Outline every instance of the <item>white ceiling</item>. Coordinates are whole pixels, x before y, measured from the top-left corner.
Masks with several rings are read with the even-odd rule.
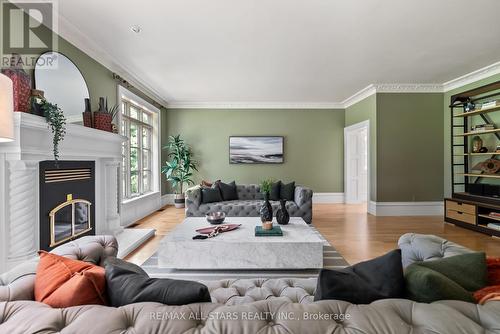
[[[371,83],[442,83],[496,62],[500,61],[500,0],[494,0],[262,0],[168,0],[164,1],[142,0],[87,0],[83,1],[59,1],[60,14],[65,24],[60,25],[60,33],[82,48],[86,48],[76,36],[75,30],[85,35],[103,57],[108,57],[164,100],[171,102],[186,102],[323,103],[340,102]],[[143,29],[139,35],[130,31],[131,25],[138,25]]]

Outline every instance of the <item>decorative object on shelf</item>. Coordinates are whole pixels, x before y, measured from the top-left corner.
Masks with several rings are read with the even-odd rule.
[[[91,107],[90,98],[85,98],[84,101],[85,108],[83,114],[82,112],[83,118],[83,125],[86,127],[92,127],[93,121],[93,117]]]
[[[231,136],[229,139],[229,159],[231,164],[272,164],[283,163],[283,147],[284,137],[280,136]]]
[[[500,152],[500,145],[499,145],[497,146],[496,147],[495,152]]]
[[[176,194],[175,195],[174,203],[176,208],[185,208],[185,203],[184,184],[191,185],[195,185],[192,179],[193,171],[198,171],[197,167],[197,163],[193,158],[193,154],[191,149],[179,135],[169,136],[169,140],[167,145],[163,148],[168,150],[168,156],[170,160],[166,162],[166,166],[162,166],[162,173],[165,174],[166,179],[170,182]]]
[[[472,138],[472,152],[475,153],[479,153],[482,146],[483,146],[483,142],[481,138],[482,137],[476,136]]]
[[[93,127],[100,130],[111,132],[113,132],[112,125],[112,121],[116,115],[119,108],[117,104],[110,109],[108,109],[107,98],[101,97],[99,99],[99,110],[93,113]]]
[[[206,215],[206,218],[209,223],[215,225],[223,223],[225,219],[226,215],[224,212],[213,212]]]
[[[42,107],[44,99],[44,92],[40,90],[34,89],[31,90],[31,95],[30,99],[31,101],[30,105],[30,110],[32,114],[39,116],[44,116],[44,113]]]
[[[481,147],[479,151],[479,153],[487,153],[488,152],[488,148],[484,147]]]
[[[500,169],[500,160],[494,159],[489,159],[485,161],[482,164],[481,170],[486,173],[489,174],[493,174],[497,173]]]
[[[259,211],[261,220],[263,224],[263,229],[268,229],[272,228],[273,211],[272,206],[269,201],[269,197],[274,180],[270,179],[266,179],[261,182],[260,189],[264,196],[264,200]]]
[[[26,73],[22,67],[22,61],[20,55],[15,53],[11,55],[10,63],[9,67],[1,70],[1,72],[12,80],[13,86],[13,93],[14,111],[25,112],[29,112],[30,108],[31,80],[30,75]]]
[[[0,73],[0,120],[1,118],[0,127],[0,142],[8,142],[13,141],[14,137],[13,116],[14,109],[13,98],[13,84],[12,80],[8,77]]]
[[[64,115],[62,110],[55,104],[50,103],[45,99],[42,106],[47,122],[49,125],[53,135],[53,150],[54,160],[58,162],[59,156],[59,144],[64,138],[66,131],[66,119]]]
[[[470,112],[475,110],[475,103],[470,100],[470,97],[465,103],[464,101],[463,108],[464,112]]]
[[[476,125],[471,128],[471,132],[481,132],[488,131],[496,129],[495,128],[493,124],[479,124],[481,125]]]
[[[276,214],[276,217],[278,224],[285,225],[289,223],[290,217],[288,212],[286,208],[286,200],[282,199],[280,201],[280,210],[279,208]]]

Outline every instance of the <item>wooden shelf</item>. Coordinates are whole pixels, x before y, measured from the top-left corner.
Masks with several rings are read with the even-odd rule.
[[[496,178],[500,179],[500,174],[483,174],[465,173],[455,173],[458,175],[470,177],[474,177],[491,178]]]
[[[500,155],[500,152],[487,152],[483,153],[466,153],[453,155],[456,156],[474,156],[495,155]]]
[[[465,117],[477,115],[491,112],[500,110],[500,106],[494,106],[496,107],[485,108],[487,109],[476,110],[469,112],[454,115],[454,117]]]
[[[478,216],[489,219],[497,221],[500,221],[500,217],[496,218],[498,217],[492,217],[488,215],[484,214],[478,214]]]
[[[476,135],[489,134],[493,133],[500,132],[500,129],[492,129],[494,130],[489,130],[473,132],[469,132],[461,134],[454,135],[454,137],[458,137],[467,136]]]

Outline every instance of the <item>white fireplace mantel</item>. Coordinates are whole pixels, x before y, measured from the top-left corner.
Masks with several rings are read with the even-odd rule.
[[[0,272],[7,270],[19,263],[35,257],[39,246],[39,217],[38,162],[45,160],[53,160],[52,143],[52,134],[44,118],[26,113],[14,112],[14,129],[15,141],[7,143],[0,143]],[[95,234],[116,234],[121,248],[120,238],[128,243],[137,238],[143,240],[154,234],[154,230],[138,232],[130,230],[130,235],[125,236],[120,223],[120,169],[122,144],[127,138],[120,135],[72,124],[67,124],[65,137],[59,148],[59,159],[64,160],[86,160],[95,161]]]

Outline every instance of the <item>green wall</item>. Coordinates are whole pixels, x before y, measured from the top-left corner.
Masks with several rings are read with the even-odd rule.
[[[368,120],[370,121],[370,146],[369,150],[370,168],[370,200],[377,201],[377,124],[377,95],[374,94],[347,108],[345,112],[345,127]]]
[[[266,178],[272,178],[291,181],[310,187],[316,192],[343,192],[343,144],[344,110],[321,110],[271,109],[261,110],[239,109],[169,109],[162,112],[162,130],[163,144],[168,135],[180,134],[192,147],[200,166],[196,181],[203,179],[211,180],[220,179],[244,184],[257,183]],[[233,135],[271,135],[284,136],[284,163],[273,165],[243,165],[229,164],[229,137]],[[163,192],[169,192],[164,181]]]
[[[444,149],[442,144],[443,140],[443,119],[442,115],[443,93],[377,93],[377,202],[386,202],[440,201],[443,197],[442,185],[444,181],[442,170]]]
[[[458,93],[472,89],[495,82],[500,80],[500,73],[482,80],[480,80],[470,84],[462,86],[447,92],[444,95],[443,107],[444,121],[444,163],[443,167],[444,179],[444,196],[447,197],[451,195],[451,167],[450,169],[451,161],[451,129],[450,110],[449,105],[451,96]]]

